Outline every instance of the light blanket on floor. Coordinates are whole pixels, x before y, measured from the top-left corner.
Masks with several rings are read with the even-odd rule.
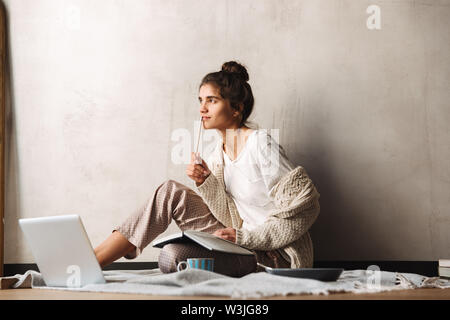
[[[103,271],[107,283],[101,284],[92,284],[81,287],[47,287],[39,272],[31,270],[22,275],[18,274],[14,276],[0,278],[2,289],[13,288],[31,288],[94,292],[122,293],[156,295],[181,296],[214,296],[229,297],[238,299],[307,294],[317,294],[326,295],[334,293],[367,293],[422,288],[450,288],[450,280],[443,279],[438,277],[428,277],[416,274],[381,271],[355,270],[345,270],[336,282],[326,282],[309,279],[288,277],[269,274],[265,272],[252,273],[240,278],[235,278],[208,271],[195,269],[189,269],[179,272],[167,274],[162,274],[158,268],[149,270],[125,270]]]

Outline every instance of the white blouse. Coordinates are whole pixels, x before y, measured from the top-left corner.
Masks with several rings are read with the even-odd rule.
[[[249,136],[244,146],[236,159],[232,161],[222,149],[224,164],[224,181],[227,191],[233,199],[240,215],[243,220],[243,228],[250,230],[263,223],[275,207],[269,196],[272,187],[287,173],[295,168],[293,164],[288,159],[284,150],[270,135],[266,129],[259,129],[253,131]]]

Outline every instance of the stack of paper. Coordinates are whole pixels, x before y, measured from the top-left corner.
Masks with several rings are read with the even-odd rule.
[[[439,266],[438,268],[439,276],[443,278],[447,278],[450,279],[450,259],[439,259]]]

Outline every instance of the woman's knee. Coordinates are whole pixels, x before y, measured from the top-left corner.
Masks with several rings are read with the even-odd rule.
[[[172,179],[169,179],[167,180],[161,184],[161,186],[170,187],[174,187],[172,186],[179,187],[183,187],[185,186],[181,183],[177,181]]]
[[[163,247],[159,255],[158,262],[159,269],[164,273],[171,273],[177,271],[177,266],[179,262],[184,261],[189,258],[189,254],[185,244],[181,244],[171,243],[173,244],[168,244]]]
[[[158,263],[161,272],[166,273],[176,272],[178,263],[182,261],[186,261],[189,258],[214,258],[214,272],[225,275],[235,277],[240,277],[253,272],[257,271],[257,265],[256,256],[246,256],[217,252],[213,252],[196,244],[186,243],[174,243],[165,245],[161,251],[159,256]]]
[[[168,179],[160,185],[157,189],[158,194],[159,193],[162,193],[163,195],[167,195],[177,190],[184,190],[189,189],[188,187],[181,183],[175,180],[169,179]]]
[[[190,258],[216,258],[216,256],[209,250],[197,244],[193,243],[172,243],[164,246],[160,253],[158,260],[158,264],[161,272],[166,273],[171,273],[177,271],[178,264],[182,261],[186,261]]]
[[[168,179],[170,180],[167,180],[160,184],[158,188],[157,187],[157,191],[161,191],[166,190],[170,188],[171,188],[172,185],[174,185],[174,180]]]

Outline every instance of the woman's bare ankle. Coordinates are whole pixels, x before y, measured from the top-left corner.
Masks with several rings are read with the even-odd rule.
[[[129,242],[127,238],[120,233],[119,231],[115,230],[106,240],[102,242],[99,246],[95,248],[94,252],[99,263],[102,268],[110,264],[136,249],[136,246]]]

